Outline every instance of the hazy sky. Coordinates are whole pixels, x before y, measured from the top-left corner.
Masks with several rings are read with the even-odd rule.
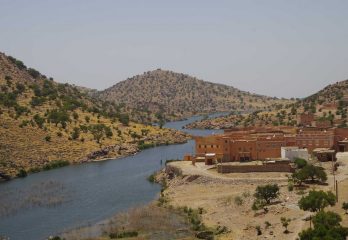
[[[348,78],[348,0],[257,0],[253,1],[243,0],[238,1],[200,0],[109,0],[73,0],[0,0],[0,51],[24,61],[27,66],[31,66],[61,82],[67,82],[92,88],[103,89],[134,75],[158,68],[166,69],[190,74],[207,81],[223,83],[248,91],[272,96],[303,97],[313,93],[328,84]]]

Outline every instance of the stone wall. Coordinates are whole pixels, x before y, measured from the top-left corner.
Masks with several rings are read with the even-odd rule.
[[[294,168],[292,168],[290,164],[278,163],[266,163],[268,164],[258,165],[218,165],[217,167],[218,173],[239,173],[258,172],[290,172],[288,173],[294,172]]]

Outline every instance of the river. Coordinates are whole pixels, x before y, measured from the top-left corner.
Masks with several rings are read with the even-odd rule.
[[[66,230],[99,222],[127,209],[148,203],[156,198],[160,190],[160,185],[147,182],[147,177],[161,168],[167,159],[182,159],[185,154],[193,152],[195,143],[191,140],[184,144],[161,146],[145,150],[135,155],[118,159],[70,166],[34,174],[22,179],[17,179],[0,184],[0,238],[5,236],[13,240],[36,240],[47,239],[48,236],[58,234]],[[197,130],[181,129],[184,125],[203,118],[198,115],[187,120],[167,123],[164,127],[182,130],[197,136],[207,135],[221,132],[218,130]],[[223,114],[214,114],[209,117],[215,117]]]

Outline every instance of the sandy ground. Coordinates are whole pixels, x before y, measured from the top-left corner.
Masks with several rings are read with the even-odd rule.
[[[309,222],[303,220],[310,214],[299,209],[297,203],[301,196],[301,191],[297,189],[293,191],[289,192],[287,188],[287,173],[251,173],[245,174],[239,173],[223,174],[218,174],[216,170],[202,164],[192,166],[190,162],[172,162],[170,165],[181,169],[184,177],[177,177],[169,181],[169,187],[165,192],[173,206],[186,206],[194,208],[204,207],[203,221],[206,225],[212,227],[219,226],[225,226],[231,231],[227,234],[222,235],[217,239],[281,239],[288,240],[297,238],[299,232],[303,229],[309,227]],[[281,193],[279,201],[268,207],[269,211],[266,215],[262,210],[254,212],[251,208],[254,199],[253,196],[256,186],[268,183],[277,183],[281,189]],[[339,201],[337,205],[330,209],[339,212],[343,218],[343,225],[348,226],[348,219],[341,207],[343,201],[348,201],[348,153],[338,154],[338,161],[341,165],[336,173],[335,179],[339,181]],[[313,188],[333,191],[333,176],[331,170],[331,163],[322,163],[321,165],[327,170],[328,176],[328,186],[312,185],[304,191],[307,191]],[[290,232],[289,234],[284,234],[284,229],[281,224],[280,217],[286,217],[292,219],[288,228]],[[256,226],[260,226],[263,235],[257,236]],[[236,204],[236,197],[242,199],[242,204]],[[266,222],[270,223],[267,227]]]

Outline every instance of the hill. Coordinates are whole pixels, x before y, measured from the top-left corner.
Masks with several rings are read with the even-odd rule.
[[[185,74],[157,69],[157,70],[146,72],[141,75],[137,75],[124,81],[120,82],[109,88],[98,93],[99,98],[125,105],[133,109],[133,112],[139,112],[142,117],[141,121],[145,122],[154,120],[160,120],[165,119],[169,120],[180,119],[197,114],[201,114],[217,112],[226,112],[244,110],[265,110],[288,101],[249,93],[249,92],[242,91],[230,86],[203,81]]]
[[[35,69],[26,67],[23,62],[0,52],[0,173],[14,177],[21,170],[34,172],[71,163],[76,163],[103,158],[124,156],[155,144],[166,144],[186,141],[187,136],[177,131],[139,124],[129,121],[129,116],[118,106],[92,98],[75,87],[68,84],[60,84],[42,74]]]
[[[344,80],[330,85],[312,95],[302,99],[298,99],[295,103],[286,104],[282,106],[278,106],[272,111],[256,111],[251,114],[237,115],[233,115],[209,120],[205,120],[188,125],[187,128],[211,128],[215,129],[224,128],[228,128],[236,126],[260,126],[271,125],[276,126],[280,125],[295,126],[334,127],[347,127],[348,91],[348,80]]]

